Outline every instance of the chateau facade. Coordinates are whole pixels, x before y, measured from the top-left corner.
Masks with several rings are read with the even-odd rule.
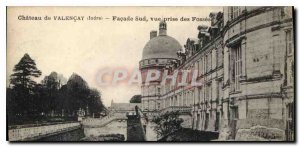
[[[259,133],[255,134],[248,133],[256,127],[262,128],[276,132],[275,138],[281,140],[294,140],[294,66],[293,11],[293,7],[264,7],[232,6],[223,8],[223,12],[210,13],[211,22],[211,26],[198,25],[198,38],[188,38],[183,48],[175,39],[167,35],[167,22],[160,22],[158,37],[156,31],[151,31],[150,36],[150,40],[143,49],[143,58],[139,63],[143,79],[145,79],[147,71],[155,69],[163,73],[166,69],[169,74],[161,76],[158,80],[152,81],[148,84],[144,81],[142,85],[142,109],[149,117],[170,111],[177,111],[181,112],[181,116],[184,120],[183,126],[194,129],[206,131],[214,131],[219,132],[219,140],[242,140],[246,133],[251,141],[251,135],[265,138]],[[161,84],[163,80],[171,77],[178,70],[197,70],[197,80],[202,82],[202,86],[183,86],[168,84]],[[192,79],[189,75],[186,80],[190,83]]]

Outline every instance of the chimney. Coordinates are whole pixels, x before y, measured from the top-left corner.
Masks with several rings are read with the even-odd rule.
[[[155,38],[153,37],[157,37],[157,31],[154,30],[150,32],[150,39]]]

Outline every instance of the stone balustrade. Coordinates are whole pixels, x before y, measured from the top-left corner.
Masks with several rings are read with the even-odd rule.
[[[52,134],[58,133],[81,127],[79,122],[73,122],[71,123],[64,123],[48,125],[42,125],[31,127],[9,127],[8,134],[9,141],[20,141],[33,140],[36,138],[40,138],[44,136],[48,136]]]
[[[169,106],[171,107],[167,107],[161,110],[160,113],[164,113],[174,111],[179,111],[179,113],[191,113],[192,109],[192,107],[186,106]]]
[[[127,119],[126,115],[118,113],[111,113],[113,114],[109,114],[109,115],[99,119],[100,118],[85,118],[82,122],[83,126],[86,127],[102,127],[106,125],[115,120],[122,119],[122,120]]]

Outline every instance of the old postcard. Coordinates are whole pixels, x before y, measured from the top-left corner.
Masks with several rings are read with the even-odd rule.
[[[295,85],[294,8],[289,6],[231,6],[209,7],[89,7],[19,7],[7,7],[7,75],[6,80],[7,104],[7,140],[12,142],[27,141],[39,142],[44,141],[78,141],[119,142],[124,141],[147,142],[151,141],[164,142],[253,141],[278,141],[295,142]]]

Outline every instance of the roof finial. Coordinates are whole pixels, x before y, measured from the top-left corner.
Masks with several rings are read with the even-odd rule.
[[[167,35],[167,22],[166,24],[165,20],[161,20],[163,21],[160,21],[159,26],[159,34],[160,36],[165,35]]]

